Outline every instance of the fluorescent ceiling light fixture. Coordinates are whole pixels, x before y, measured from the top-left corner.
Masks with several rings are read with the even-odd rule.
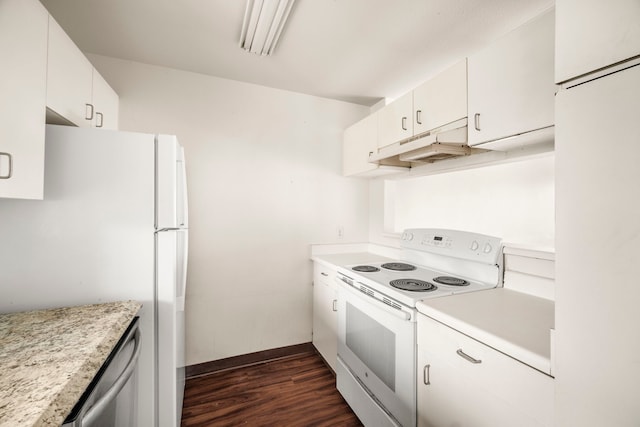
[[[242,29],[240,41],[240,46],[247,51],[253,53],[263,55],[269,55],[273,53],[295,0],[247,0],[247,4]]]

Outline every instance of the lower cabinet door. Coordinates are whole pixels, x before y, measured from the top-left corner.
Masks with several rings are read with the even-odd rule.
[[[337,290],[335,285],[327,280],[319,280],[320,273],[316,267],[316,273],[314,278],[313,295],[313,336],[312,343],[332,369],[336,372],[337,350]]]
[[[554,392],[552,378],[502,353],[425,316],[420,315],[418,319],[418,379],[417,386],[419,427],[453,426],[460,427],[485,427],[508,426],[528,427],[552,425]]]

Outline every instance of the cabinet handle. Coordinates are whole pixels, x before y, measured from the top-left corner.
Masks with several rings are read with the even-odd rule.
[[[94,106],[91,104],[90,103],[86,103],[85,106],[86,106],[85,115],[85,119],[88,120],[93,120],[94,116]]]
[[[458,349],[456,352],[457,354],[466,360],[474,364],[478,364],[482,363],[482,360],[474,358],[465,353],[462,349]]]
[[[0,179],[8,179],[12,177],[12,156],[10,153],[4,152],[0,152],[0,157],[4,156],[8,158],[8,171],[6,175],[0,175]]]
[[[335,298],[332,302],[332,310],[335,312],[337,312],[337,301]]]
[[[423,383],[426,385],[430,385],[430,364],[428,364],[424,366],[423,371]]]
[[[103,114],[100,112],[96,112],[97,122],[96,127],[99,128],[103,127]]]
[[[421,110],[417,110],[416,113],[416,123],[421,125],[422,124],[420,116],[421,114]]]
[[[323,272],[321,272],[321,275],[326,277],[329,275],[327,273]]]
[[[407,117],[402,117],[401,125],[403,130],[407,130],[406,125],[406,123]]]
[[[475,113],[474,118],[474,124],[475,130],[480,131],[481,131],[480,126],[480,113]]]

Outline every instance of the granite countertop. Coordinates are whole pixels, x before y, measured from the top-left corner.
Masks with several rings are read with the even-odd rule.
[[[0,314],[0,427],[45,426],[60,426],[106,359],[141,307],[140,303],[129,301],[6,314]]]

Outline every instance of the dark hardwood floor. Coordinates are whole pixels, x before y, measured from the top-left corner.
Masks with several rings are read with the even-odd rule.
[[[182,427],[227,426],[333,426],[363,426],[335,388],[335,377],[316,352],[308,352],[282,359],[210,374],[199,377],[187,379],[183,410]]]

